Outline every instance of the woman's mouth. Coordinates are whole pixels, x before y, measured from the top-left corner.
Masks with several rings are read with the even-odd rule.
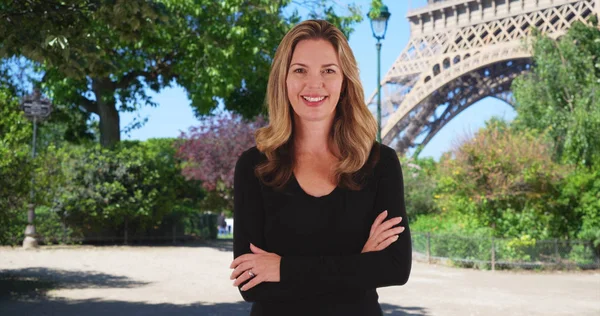
[[[314,107],[314,106],[318,106],[324,103],[324,102],[327,98],[327,96],[302,96],[302,98],[304,102],[306,105]]]

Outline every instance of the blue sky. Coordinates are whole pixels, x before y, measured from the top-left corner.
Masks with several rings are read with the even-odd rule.
[[[142,128],[132,131],[127,135],[122,135],[123,139],[134,139],[145,140],[149,138],[172,137],[178,137],[181,131],[187,131],[190,127],[198,124],[198,120],[194,116],[185,92],[181,87],[172,87],[164,90],[157,94],[151,93],[159,106],[155,108],[147,107],[143,108],[137,113],[121,113],[121,126],[123,130],[135,117],[147,117],[148,121]],[[485,98],[462,112],[444,127],[428,144],[421,153],[419,157],[432,157],[437,160],[442,153],[450,149],[458,138],[466,133],[471,134],[483,126],[485,121],[494,116],[498,116],[511,121],[516,115],[515,111],[504,102],[491,98]],[[382,41],[381,64],[382,78],[404,48],[410,36],[409,26],[406,16],[408,9],[420,7],[426,5],[426,0],[388,0],[383,2],[389,7],[391,15],[385,40]],[[361,74],[361,78],[367,98],[376,88],[377,64],[377,58],[375,46],[376,41],[372,35],[369,19],[366,19],[355,27],[355,31],[350,36],[349,42],[357,60]],[[363,13],[367,14],[371,0],[354,0],[353,2],[360,5]],[[337,0],[342,3],[347,1]]]

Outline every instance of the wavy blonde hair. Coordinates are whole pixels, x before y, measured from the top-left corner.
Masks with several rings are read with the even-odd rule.
[[[332,44],[338,56],[343,75],[343,82],[339,102],[336,107],[329,143],[337,146],[339,153],[338,162],[333,176],[340,187],[356,190],[361,188],[366,175],[378,160],[379,147],[375,140],[377,129],[377,123],[364,101],[364,94],[355,57],[343,33],[329,22],[322,20],[307,20],[297,25],[286,34],[278,47],[273,60],[268,82],[266,97],[266,103],[269,113],[269,125],[258,130],[255,135],[258,150],[266,155],[267,160],[256,168],[255,173],[262,182],[271,187],[282,188],[293,174],[294,161],[293,112],[287,93],[286,81],[293,53],[297,44],[303,40],[325,40]]]

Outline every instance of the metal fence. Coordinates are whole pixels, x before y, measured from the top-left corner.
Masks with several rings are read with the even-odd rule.
[[[49,213],[43,213],[36,217],[36,225],[37,231],[36,238],[39,244],[43,245],[62,244],[133,244],[174,243],[216,239],[218,234],[217,225],[217,215],[209,212],[193,214],[186,218],[175,221],[171,220],[164,220],[162,224],[151,229],[140,229],[134,225],[129,225],[129,230],[122,230],[120,234],[115,234],[114,229],[101,229],[93,231],[90,230],[83,232],[81,228],[85,225],[79,225],[77,229],[72,229],[68,226],[60,223],[54,218],[49,217]],[[8,237],[8,245],[18,245],[22,244],[24,235]]]
[[[416,259],[428,262],[442,262],[462,266],[475,267],[494,270],[498,268],[552,269],[573,268],[591,269],[600,268],[600,253],[591,241],[554,239],[548,240],[538,240],[527,238],[504,239],[489,237],[469,237],[453,234],[440,234],[417,232],[411,232],[412,236],[413,251]]]
[[[39,235],[35,238],[40,245],[56,245],[60,244],[65,245],[91,244],[104,245],[125,245],[146,244],[150,245],[155,244],[165,244],[170,243],[174,244],[207,240],[204,237],[193,234],[182,234],[178,232],[167,235],[145,236],[136,235],[124,237],[124,235],[108,235],[78,236]],[[23,237],[13,237],[9,239],[9,245],[21,245],[23,241]]]
[[[439,262],[468,267],[474,267],[493,270],[511,268],[540,269],[562,269],[567,268],[600,269],[600,252],[590,241],[553,239],[549,240],[538,240],[526,238],[514,239],[505,239],[489,237],[470,237],[453,234],[440,234],[417,232],[411,232],[412,236],[413,255],[416,260],[432,263]],[[69,236],[65,234],[38,236],[40,244],[69,244],[92,243],[124,244],[169,243],[190,242],[207,239],[196,234],[185,234],[174,227],[170,234],[147,236],[132,235],[126,236],[97,235],[82,237]],[[14,244],[20,244],[23,240],[14,238]]]

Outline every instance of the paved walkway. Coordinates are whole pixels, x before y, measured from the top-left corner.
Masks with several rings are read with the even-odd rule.
[[[27,251],[18,248],[0,247],[0,315],[244,315],[248,315],[250,305],[242,301],[241,297],[228,279],[230,272],[228,267],[232,257],[230,241],[199,245],[172,247],[88,247],[44,247],[39,250]],[[600,272],[529,272],[483,271],[445,267],[415,262],[410,280],[406,286],[379,289],[381,303],[386,315],[532,315],[600,315]]]

